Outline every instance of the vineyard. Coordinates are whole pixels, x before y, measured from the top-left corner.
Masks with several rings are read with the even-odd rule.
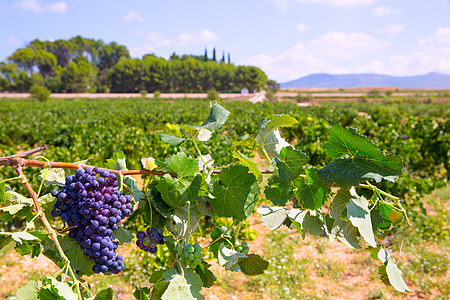
[[[222,293],[225,299],[236,292],[228,289],[234,286],[241,297],[276,299],[336,299],[339,295],[325,288],[318,292],[317,284],[307,278],[312,277],[334,286],[351,271],[329,259],[335,247],[327,242],[335,239],[355,252],[360,265],[368,265],[371,288],[364,291],[363,298],[418,297],[430,295],[437,299],[445,299],[449,292],[448,277],[448,211],[450,168],[450,105],[444,104],[324,103],[320,106],[299,107],[293,103],[259,103],[227,102],[209,105],[203,100],[89,99],[54,100],[40,103],[22,99],[18,100],[0,100],[0,157],[7,157],[46,144],[50,147],[33,160],[20,157],[19,168],[10,161],[0,168],[0,189],[1,261],[9,264],[13,247],[20,255],[48,257],[61,269],[57,274],[44,273],[38,278],[26,278],[12,291],[2,284],[0,297],[10,297],[21,287],[18,296],[33,292],[40,299],[51,294],[54,299],[89,298],[110,299],[113,291],[118,299],[134,296],[138,299],[200,299],[202,294],[211,299]],[[72,207],[68,198],[85,203],[95,198],[104,208],[98,208],[92,203],[78,211],[83,216],[94,210],[112,210],[113,205],[122,211],[103,225],[95,220],[82,234],[72,230],[87,225],[64,214]],[[289,263],[297,249],[314,248],[315,259],[304,253],[294,263]],[[41,197],[33,200],[18,195],[32,195],[24,181],[24,177]],[[52,246],[59,241],[71,264]],[[34,200],[42,203],[42,214],[31,209]],[[47,229],[39,221],[44,215],[53,226]],[[94,249],[95,234],[103,236],[98,247]],[[104,262],[94,253],[106,249]],[[108,199],[114,196],[124,201],[122,205]],[[45,229],[55,232],[56,242]],[[63,166],[47,161],[71,163]],[[67,223],[70,231],[60,231]],[[72,197],[76,184],[81,186]],[[378,285],[382,281],[392,287]]]

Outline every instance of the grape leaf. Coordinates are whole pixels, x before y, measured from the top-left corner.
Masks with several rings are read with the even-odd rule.
[[[210,113],[208,117],[203,123],[201,126],[207,129],[212,130],[217,130],[221,128],[228,118],[230,112],[217,103],[215,102],[211,102],[210,104],[211,110],[210,108]]]
[[[393,225],[402,221],[404,217],[402,213],[394,209],[392,206],[382,202],[379,202],[378,207],[379,205],[381,215],[382,215],[384,219],[390,221]]]
[[[143,169],[150,170],[150,171],[155,170],[158,166],[155,159],[153,157],[149,157],[147,158],[141,158],[141,163],[143,167]]]
[[[346,206],[350,201],[352,197],[349,191],[344,189],[339,189],[337,193],[335,195],[331,204],[330,212],[333,219],[339,219],[342,217],[342,213],[346,210]]]
[[[276,175],[282,180],[292,180],[296,178],[301,174],[303,170],[303,166],[309,161],[309,157],[306,154],[299,150],[294,150],[291,146],[285,147],[281,150],[279,154],[279,158],[275,157],[273,160],[275,165],[277,169]]]
[[[126,163],[126,157],[122,150],[114,153],[112,158],[108,159],[107,160],[107,168],[117,170],[127,170]]]
[[[152,292],[150,300],[160,300],[167,289],[170,283],[166,281],[162,281],[164,282],[159,282],[154,284],[153,286],[154,288]],[[142,299],[144,300],[146,298]]]
[[[168,172],[172,172],[177,174],[177,179],[188,178],[193,178],[199,171],[198,165],[196,160],[192,158],[187,157],[187,156],[184,152],[180,152],[175,155],[171,156],[170,160],[167,165]]]
[[[77,300],[78,298],[77,294],[71,289],[67,283],[58,281],[55,277],[50,276],[46,276],[46,277],[50,282],[53,287],[56,291],[58,295],[64,299],[69,300]]]
[[[181,138],[166,134],[160,134],[161,141],[168,144],[172,146],[177,146],[181,144],[186,141],[186,138]]]
[[[40,171],[40,175],[37,177],[42,181],[45,176],[44,185],[48,186],[51,185],[64,186],[65,184],[65,170],[61,168],[57,168],[53,169],[43,169]]]
[[[209,288],[209,287],[213,286],[214,282],[218,279],[217,278],[209,269],[211,265],[204,261],[201,261],[203,262],[196,266],[195,271],[200,277],[203,283],[203,287]]]
[[[400,157],[386,155],[382,152],[371,142],[351,128],[347,129],[343,129],[340,125],[334,125],[330,133],[330,137],[325,148],[327,155],[337,159],[317,172],[319,176],[328,186],[335,185],[342,187],[354,186],[363,181],[373,178],[378,182],[384,179],[391,181],[402,172],[402,162]]]
[[[150,293],[151,289],[147,287],[137,287],[135,291],[133,292],[133,296],[134,296],[136,300],[149,300],[149,298],[148,294]],[[153,292],[154,293],[156,289],[156,288],[154,285]],[[167,282],[163,282],[167,285],[170,284]]]
[[[313,210],[318,209],[324,204],[325,198],[329,193],[330,189],[323,184],[320,180],[317,175],[317,169],[313,168],[305,169],[306,174],[306,178],[302,178],[298,181],[299,183],[298,189],[296,195],[299,200],[304,207]]]
[[[119,226],[116,230],[114,230],[112,234],[113,238],[118,240],[121,243],[129,243],[132,241],[133,237],[133,236],[130,232],[123,228]]]
[[[14,232],[11,234],[11,238],[16,242],[21,244],[23,239],[25,241],[34,240],[39,240],[37,237],[27,232],[23,231],[19,232]],[[0,233],[3,234],[9,234],[7,233]]]
[[[262,259],[259,255],[255,254],[250,254],[244,258],[240,260],[238,264],[241,270],[245,275],[250,276],[254,276],[258,275],[263,274],[266,269],[268,268],[269,264],[266,260]]]
[[[389,257],[386,267],[386,273],[388,277],[389,281],[389,282],[397,291],[402,292],[406,292],[404,291],[410,292],[409,288],[408,287],[404,281],[402,277],[402,273],[398,268],[394,261],[393,261],[392,257]]]
[[[39,292],[41,285],[41,281],[34,280],[30,280],[29,282],[17,290],[16,295],[16,300],[38,300],[39,298]]]
[[[298,123],[296,119],[287,115],[271,115],[261,121],[259,129],[255,140],[258,142],[259,146],[263,148],[270,157],[276,157],[280,158],[279,154],[282,148],[290,145],[285,140],[281,138],[278,128],[281,127],[289,127],[293,125]],[[263,151],[259,151],[261,156],[265,156],[264,155]]]
[[[361,247],[358,242],[357,237],[357,228],[353,226],[349,223],[340,219],[335,219],[331,231],[330,237],[330,241],[336,238],[344,244],[350,248],[355,249],[360,249]]]
[[[145,196],[145,194],[141,192],[139,188],[137,186],[137,180],[134,178],[128,175],[124,177],[124,181],[123,183],[129,187],[131,189],[132,195],[135,201],[137,201],[143,197]]]
[[[240,270],[236,267],[240,259],[247,257],[247,255],[228,248],[222,243],[220,246],[218,254],[218,258],[219,264],[227,270],[238,271]]]
[[[357,227],[359,232],[364,239],[370,246],[375,247],[377,246],[374,235],[372,225],[370,214],[370,211],[368,207],[369,203],[364,197],[355,195],[357,194],[352,194],[353,197],[357,196],[358,197],[350,199],[350,202],[346,205],[347,211],[347,217],[355,227]]]
[[[239,152],[234,151],[233,153],[233,157],[237,158],[239,161],[241,165],[248,167],[252,174],[258,179],[259,179],[262,174],[260,170],[256,167],[261,164],[259,164],[255,162],[254,161],[243,154]]]
[[[114,292],[112,288],[110,287],[107,288],[101,291],[95,296],[94,300],[112,300],[113,298],[113,292]]]
[[[282,182],[277,176],[271,176],[269,179],[264,191],[265,195],[267,199],[271,200],[274,205],[282,206],[286,205],[287,201],[291,199],[293,194],[293,183],[287,180]]]
[[[257,209],[257,213],[261,215],[261,219],[264,224],[271,230],[277,229],[282,226],[288,215],[289,211],[289,210],[283,207],[269,207],[263,206],[263,208],[259,208]]]
[[[68,236],[63,236],[65,237],[58,236],[58,239],[63,250],[66,255],[70,261],[71,266],[76,270],[78,270],[85,275],[89,276],[93,274],[92,269],[94,263],[89,257],[85,255],[83,251],[80,247],[78,242],[69,238]]]
[[[209,201],[215,212],[218,216],[227,217],[232,217],[236,220],[242,220],[248,217],[254,208],[257,195],[256,188],[259,192],[259,186],[253,186],[257,179],[253,175],[248,173],[249,169],[243,166],[232,166],[222,170],[221,174],[218,176],[220,180],[213,184],[213,193],[214,198],[210,199]]]
[[[185,299],[193,300],[194,299],[203,299],[203,297],[200,293],[202,286],[202,281],[200,277],[193,271],[188,269],[184,269],[184,276],[180,275],[176,269],[177,268],[173,268],[163,274],[164,279],[170,283],[161,298],[162,300]]]
[[[288,216],[291,220],[297,229],[302,233],[303,237],[305,237],[305,232],[308,231],[312,235],[321,235],[324,233],[322,228],[322,224],[319,216],[316,211],[303,210],[299,209],[291,209],[288,214]]]

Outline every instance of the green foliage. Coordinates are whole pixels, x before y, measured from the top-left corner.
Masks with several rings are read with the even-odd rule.
[[[147,297],[166,299],[180,298],[199,299],[201,289],[212,285],[215,279],[204,256],[207,248],[225,269],[251,276],[263,274],[269,267],[269,263],[236,240],[242,220],[246,220],[254,210],[262,188],[267,198],[278,206],[258,208],[263,222],[271,230],[287,227],[298,230],[303,238],[307,235],[326,236],[331,240],[336,238],[351,248],[365,248],[372,252],[372,257],[381,262],[380,277],[399,291],[409,291],[399,269],[379,237],[385,237],[392,228],[404,223],[411,225],[402,200],[380,189],[386,179],[392,180],[402,172],[402,161],[396,156],[387,155],[364,136],[345,126],[354,117],[351,113],[338,117],[313,110],[316,114],[307,115],[295,110],[299,120],[286,114],[293,107],[262,104],[253,109],[256,116],[242,114],[243,103],[230,104],[232,113],[217,103],[211,103],[208,118],[193,105],[188,113],[180,114],[176,103],[165,109],[167,114],[162,114],[157,103],[152,103],[152,114],[138,114],[148,106],[148,101],[133,100],[132,108],[121,105],[113,122],[129,120],[111,132],[112,123],[108,123],[101,113],[91,118],[86,115],[87,109],[80,108],[80,115],[72,111],[68,115],[65,135],[61,135],[59,151],[66,154],[79,150],[72,159],[77,161],[89,156],[89,146],[80,133],[90,135],[90,140],[102,142],[119,137],[124,140],[115,142],[126,151],[114,154],[106,163],[109,168],[125,170],[141,163],[140,157],[127,156],[132,150],[147,151],[144,157],[156,157],[165,163],[155,160],[152,167],[162,175],[144,177],[143,192],[139,190],[135,179],[125,176],[124,182],[138,204],[138,209],[126,222],[130,224],[130,232],[141,222],[164,229],[166,245],[169,253],[160,260],[168,269],[154,273],[150,281],[154,284],[153,294],[149,295],[150,290],[140,288],[134,294],[141,299]],[[54,237],[40,236],[26,230],[16,232],[3,232],[0,244],[4,247],[11,242],[19,254],[37,256],[41,251],[62,268],[66,267],[58,243],[78,276],[90,275],[92,263],[74,241],[66,236]],[[34,223],[31,200],[1,185],[0,190],[1,211],[0,220],[7,221],[20,216],[30,223]],[[77,280],[70,285],[58,278],[46,277],[27,286],[26,293],[70,298],[76,292]],[[215,228],[202,250],[189,241],[204,216],[230,218],[231,223],[224,228]],[[255,171],[258,165],[249,158],[252,150],[259,150],[273,174],[268,180],[262,180],[262,172]],[[65,115],[59,112],[56,118],[47,117],[49,137],[57,137],[56,125]],[[153,142],[148,130],[138,133],[138,126],[147,126],[152,117],[159,126],[151,129],[157,132]],[[432,137],[438,152],[445,141],[445,130]],[[122,230],[114,237],[121,242],[132,241],[129,231]],[[56,172],[51,172],[46,183],[58,184],[61,180]],[[22,125],[16,131],[35,133],[36,126]],[[237,122],[221,131],[226,121],[234,117]],[[414,124],[421,127],[428,123],[419,117]],[[314,139],[327,146],[319,148],[315,143],[304,145]],[[172,131],[170,135],[156,136],[166,128]],[[245,133],[252,134],[242,142],[235,143]],[[92,163],[105,164],[102,159],[92,157]],[[49,202],[45,195],[39,198],[42,205]],[[325,154],[336,160],[323,167],[328,162]],[[161,138],[172,145],[160,145]],[[89,119],[87,123],[78,123],[73,121]],[[294,148],[287,141],[298,141]],[[89,110],[95,109],[95,104],[90,103]],[[5,127],[2,136],[10,134]],[[337,120],[344,124],[332,126]],[[106,298],[110,291],[101,292]],[[114,111],[114,100],[109,107]],[[58,152],[48,152],[58,157]],[[382,135],[375,135],[379,142]],[[341,187],[337,191],[331,185]],[[183,57],[177,61],[189,60]],[[263,119],[262,113],[269,115]],[[105,152],[112,149],[105,147]]]
[[[33,85],[30,89],[30,91],[29,91],[32,97],[38,101],[42,102],[50,99],[51,91],[44,87],[43,86]]]
[[[139,92],[142,98],[146,98],[148,93],[146,90],[140,90]]]
[[[210,101],[215,101],[219,100],[219,96],[218,92],[214,89],[212,89],[207,91],[207,99]]]

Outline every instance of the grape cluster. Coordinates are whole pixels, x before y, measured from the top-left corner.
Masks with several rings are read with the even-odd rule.
[[[236,242],[235,250],[238,252],[245,253],[243,254],[248,254],[249,250],[249,249],[248,245],[246,241],[243,241],[240,245],[239,242]]]
[[[198,244],[193,244],[195,245],[190,244],[186,244],[183,248],[183,251],[181,256],[184,263],[188,268],[195,269],[196,266],[201,263],[203,254],[202,253],[202,249],[200,245]]]
[[[77,169],[75,175],[67,175],[65,185],[60,191],[52,190],[51,195],[57,198],[51,214],[55,217],[61,217],[62,221],[68,224],[70,229],[68,235],[79,242],[81,247],[86,255],[96,263],[93,267],[94,273],[106,273],[110,272],[116,274],[124,268],[123,257],[115,252],[119,244],[112,237],[112,232],[118,228],[118,223],[125,217],[129,216],[133,209],[131,196],[127,195],[122,195],[118,188],[118,180],[116,175],[105,170],[95,167],[96,168]]]
[[[164,235],[163,235],[161,230],[159,229],[148,227],[150,228],[147,228],[146,232],[142,231],[138,231],[136,235],[137,239],[136,244],[139,248],[145,251],[152,253],[156,253],[157,249],[157,245],[161,245],[164,244]]]

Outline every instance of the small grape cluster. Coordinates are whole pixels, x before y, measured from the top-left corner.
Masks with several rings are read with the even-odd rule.
[[[130,195],[122,195],[118,188],[118,180],[116,175],[105,170],[104,171],[97,167],[85,169],[81,168],[77,169],[75,175],[67,175],[65,185],[60,191],[52,190],[51,195],[57,198],[51,214],[55,217],[61,217],[62,221],[68,224],[70,229],[68,235],[79,242],[81,247],[86,255],[97,263],[93,267],[94,273],[106,273],[110,272],[114,274],[119,273],[124,268],[123,257],[115,252],[118,246],[112,235],[113,231],[118,228],[118,223],[124,218],[130,215],[133,209],[132,203],[132,199]]]
[[[236,251],[241,253],[248,254],[249,250],[249,249],[248,245],[246,241],[243,241],[243,242],[239,244],[239,242],[236,242],[235,249]]]
[[[157,245],[161,245],[164,244],[164,236],[161,231],[162,230],[150,227],[144,232],[145,231],[138,231],[136,235],[137,239],[136,244],[139,248],[145,251],[152,253],[156,253],[157,249]]]
[[[183,251],[181,257],[184,263],[188,268],[195,269],[196,266],[201,263],[203,255],[201,246],[198,244],[193,244],[195,245],[190,244],[186,244],[185,246],[184,244]]]

